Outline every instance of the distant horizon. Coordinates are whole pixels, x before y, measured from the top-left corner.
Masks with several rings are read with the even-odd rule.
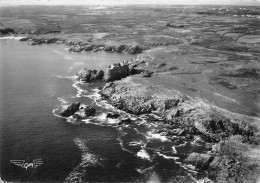
[[[198,5],[224,5],[245,6],[260,6],[260,0],[183,0],[141,0],[137,1],[133,0],[79,0],[75,1],[71,0],[0,0],[0,6],[7,6],[28,5],[80,5],[97,5],[101,6],[102,5],[106,6],[135,5],[193,5],[191,6]]]

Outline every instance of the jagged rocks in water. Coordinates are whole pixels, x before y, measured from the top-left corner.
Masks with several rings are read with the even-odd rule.
[[[210,163],[213,161],[214,157],[212,155],[206,154],[202,154],[194,152],[192,153],[191,153],[185,161],[187,163],[189,163],[197,167],[198,169],[203,170],[207,169],[208,168]]]
[[[80,71],[76,74],[78,77],[78,79],[83,81],[88,82],[99,80],[102,80],[104,77],[104,71],[102,70],[87,70],[85,67],[84,69]]]
[[[126,118],[122,118],[118,124],[119,125],[126,124],[130,124],[131,123],[131,119],[127,117]]]
[[[90,106],[87,106],[84,108],[84,112],[86,116],[87,117],[95,115],[96,111],[96,109]]]
[[[113,46],[105,46],[104,49],[104,51],[110,52],[114,52],[115,51],[115,47]]]
[[[109,114],[108,112],[106,117],[109,118],[114,118],[114,119],[119,117],[120,115],[116,113],[109,112]]]
[[[60,116],[68,117],[72,115],[79,110],[80,104],[79,102],[75,102],[71,104],[70,104],[67,108],[63,109],[60,114],[62,115]]]
[[[126,46],[124,45],[120,45],[116,47],[115,48],[115,52],[121,53],[122,52],[126,49]]]
[[[69,48],[68,51],[73,52],[81,52],[83,49],[83,47],[79,46],[76,46]]]
[[[111,66],[110,66],[107,71],[106,76],[106,81],[110,82],[112,81],[119,80],[126,77],[130,75],[130,72],[129,65],[125,65],[115,64]]]
[[[11,28],[7,28],[3,29],[0,29],[0,34],[6,35],[7,34],[15,34],[16,32]]]
[[[130,54],[135,54],[142,53],[142,48],[138,46],[133,46],[128,48],[124,51]]]

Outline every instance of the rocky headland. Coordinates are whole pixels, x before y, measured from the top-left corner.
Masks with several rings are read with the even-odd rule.
[[[105,79],[106,83],[100,90],[101,96],[116,108],[138,116],[143,115],[149,116],[151,121],[160,123],[165,126],[156,132],[166,135],[171,141],[178,141],[182,138],[198,143],[205,147],[204,152],[192,152],[187,155],[185,163],[194,165],[198,171],[207,172],[210,179],[220,183],[228,182],[254,183],[260,181],[260,133],[260,104],[259,27],[259,12],[257,7],[244,8],[232,7],[223,8],[217,7],[196,7],[191,9],[184,7],[174,8],[152,7],[146,8],[142,7],[128,8],[123,7],[111,8],[112,13],[108,16],[106,10],[97,13],[93,9],[93,15],[88,17],[75,19],[80,14],[86,13],[85,8],[78,8],[73,14],[70,10],[51,20],[37,16],[29,18],[23,11],[18,11],[21,21],[9,22],[3,25],[0,33],[4,36],[18,34],[27,36],[20,40],[31,45],[52,44],[65,44],[69,46],[68,51],[72,52],[91,51],[95,52],[100,51],[134,54],[138,54],[131,60],[111,65],[106,71],[83,69],[77,73],[78,79],[85,82],[93,82]],[[67,117],[72,116],[72,121],[80,118],[95,115],[95,109],[90,106],[83,106],[78,103],[73,103],[61,112],[62,116]],[[123,117],[119,124],[129,124],[131,119]],[[106,118],[119,118],[118,114],[108,114]],[[39,9],[30,8],[38,14]],[[56,10],[47,11],[54,15]],[[9,15],[10,20],[14,20],[13,15]],[[40,10],[43,15],[47,10]],[[8,15],[8,10],[4,10],[6,15]],[[28,23],[27,28],[23,23]],[[41,21],[46,23],[39,25]],[[14,28],[5,28],[9,26]]]
[[[178,86],[180,80],[171,76],[168,72],[159,72],[160,68],[163,64],[157,64],[153,70],[147,66],[157,62],[152,59],[145,59],[147,55],[140,55],[132,64],[136,65],[136,69],[142,70],[141,73],[127,77],[119,81],[109,82],[102,88],[100,93],[104,99],[114,106],[129,113],[136,115],[147,115],[153,118],[152,120],[164,124],[165,128],[158,131],[157,133],[166,134],[167,138],[176,141],[185,138],[195,142],[203,144],[205,151],[204,153],[198,153],[194,152],[189,154],[185,162],[194,165],[200,171],[207,171],[210,178],[217,182],[256,182],[259,180],[260,166],[259,154],[260,150],[259,142],[260,138],[259,133],[260,121],[258,117],[249,116],[232,112],[226,107],[216,105],[211,101],[206,100],[206,97],[196,96],[193,95],[200,92],[196,89],[191,90],[192,92],[186,90]],[[214,93],[214,90],[205,91],[205,87],[200,89],[204,96],[206,96],[210,93]],[[155,73],[151,76],[147,77],[143,76],[148,72]],[[152,52],[148,53],[151,57],[156,55]],[[172,83],[176,84],[174,87]],[[158,120],[159,118],[164,120]]]

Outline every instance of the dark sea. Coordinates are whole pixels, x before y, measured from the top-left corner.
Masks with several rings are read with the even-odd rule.
[[[64,45],[51,45],[31,46],[16,40],[1,39],[0,44],[0,120],[1,128],[0,135],[1,181],[30,182],[76,182],[80,181],[107,182],[196,182],[203,179],[205,175],[201,175],[191,166],[187,166],[182,163],[187,154],[194,151],[199,153],[203,148],[185,140],[177,143],[170,141],[162,134],[156,133],[152,129],[161,129],[161,125],[151,121],[144,116],[135,116],[119,111],[100,98],[98,87],[105,83],[100,82],[89,84],[79,82],[75,79],[75,75],[81,68],[98,69],[106,69],[110,64],[133,58],[133,55],[100,52],[96,53],[85,52],[77,53],[69,53]],[[78,101],[83,105],[91,105],[97,109],[96,116],[78,121],[72,121],[68,118],[62,118],[59,114],[60,110],[71,103]],[[117,112],[123,115],[130,116],[134,122],[129,125],[117,125],[117,119],[106,119],[107,112]],[[14,164],[10,160],[24,160],[24,163],[30,163],[39,158],[42,162],[41,166],[25,168]]]

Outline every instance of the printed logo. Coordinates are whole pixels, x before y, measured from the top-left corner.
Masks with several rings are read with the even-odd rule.
[[[42,159],[34,159],[32,163],[26,163],[25,160],[10,160],[10,162],[16,165],[22,167],[20,168],[25,168],[27,171],[27,168],[31,167],[32,168],[36,168],[41,165],[43,164],[43,163]]]

